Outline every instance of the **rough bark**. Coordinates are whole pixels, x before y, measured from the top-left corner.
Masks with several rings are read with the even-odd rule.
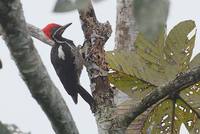
[[[157,88],[148,95],[143,99],[142,98],[141,102],[131,107],[127,113],[121,116],[116,118],[116,123],[124,125],[126,127],[128,127],[133,120],[139,115],[145,111],[149,108],[154,104],[155,104],[159,101],[168,96],[173,95],[176,93],[178,93],[182,90],[200,81],[200,66],[199,66],[190,70],[185,73],[181,73],[177,78],[162,86]]]
[[[138,32],[136,27],[135,20],[133,12],[133,0],[117,0],[117,14],[116,25],[115,42],[115,48],[121,50],[133,50],[134,48],[134,42],[136,38]]]
[[[107,40],[110,36],[112,31],[111,32],[111,27],[109,23],[108,22],[104,23],[99,23],[97,19],[96,18],[94,10],[91,4],[92,3],[90,3],[87,9],[79,10],[80,18],[82,26],[82,29],[84,33],[85,37],[85,41],[84,45],[82,49],[83,58],[85,59],[85,65],[87,69],[91,83],[91,85],[92,93],[96,102],[97,108],[95,115],[97,123],[98,129],[99,134],[124,134],[124,130],[122,131],[115,126],[113,126],[113,113],[116,109],[115,108],[113,90],[109,83],[107,75],[108,71],[108,67],[106,62],[105,61],[105,52],[103,48]]]
[[[21,75],[23,79],[27,85],[33,97],[34,97],[48,117],[51,123],[56,134],[78,134],[78,131],[73,120],[69,110],[60,93],[51,80],[35,48],[34,48],[32,40],[28,33],[21,5],[19,0],[2,0],[0,3],[1,6],[0,11],[0,23],[2,27],[4,40],[5,40],[13,58],[17,65]]]

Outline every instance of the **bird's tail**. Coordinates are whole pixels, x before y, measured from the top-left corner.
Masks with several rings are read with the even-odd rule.
[[[75,104],[79,103],[78,102],[78,94],[73,94],[75,95],[71,95],[72,98]]]
[[[92,111],[93,112],[95,112],[95,101],[91,95],[80,85],[78,85],[78,92],[85,101],[89,104]]]

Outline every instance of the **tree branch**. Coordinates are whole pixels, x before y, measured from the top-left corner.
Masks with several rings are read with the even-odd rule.
[[[134,106],[130,108],[129,112],[117,118],[116,119],[116,124],[124,124],[124,126],[128,127],[131,122],[138,116],[149,108],[154,104],[162,99],[167,96],[171,94],[177,93],[186,88],[194,84],[199,81],[200,81],[200,66],[198,67],[196,67],[184,73],[179,74],[179,76],[174,80],[162,86],[157,88],[148,95],[143,99],[142,98],[141,102]]]
[[[65,102],[60,93],[51,80],[38,54],[38,53],[34,47],[31,37],[29,36],[24,17],[20,0],[4,0],[0,2],[1,7],[0,10],[0,23],[2,27],[3,31],[3,35],[11,54],[17,65],[22,77],[27,85],[32,95],[40,105],[50,120],[54,130],[58,134],[78,134],[78,131],[73,120],[69,110]]]
[[[96,95],[103,91],[105,95],[105,92],[110,88],[107,77],[107,73],[108,69],[107,64],[105,61],[105,53],[104,48],[103,48],[107,40],[110,36],[112,31],[111,32],[111,27],[109,23],[99,23],[96,18],[94,10],[91,4],[92,3],[90,3],[88,8],[84,10],[79,10],[80,18],[82,26],[82,30],[83,30],[85,36],[85,40],[86,40],[82,49],[83,58],[85,59],[85,65],[89,74],[90,79],[92,83],[92,84],[96,85],[93,89],[93,94],[99,104],[105,104],[105,100],[100,100],[99,95]]]
[[[55,45],[54,41],[47,38],[41,30],[42,29],[40,29],[35,26],[31,24],[28,23],[26,24],[30,35],[35,38],[41,41],[46,44],[51,45],[49,46],[54,46]],[[0,30],[0,35],[4,34],[3,33],[1,27]]]
[[[110,36],[112,31],[109,22],[103,23],[98,22],[93,8],[91,3],[90,3],[87,9],[85,9],[79,10],[79,13],[82,26],[82,29],[85,36],[85,41],[84,45],[82,49],[82,54],[85,61],[85,65],[88,72],[91,83],[91,85],[92,93],[96,102],[97,106],[97,110],[95,114],[98,126],[98,130],[100,134],[120,134],[124,133],[124,130],[122,130],[113,126],[112,117],[116,107],[114,103],[114,92],[113,94],[114,89],[111,87],[107,77],[108,71],[108,65],[105,60],[105,53],[104,46],[106,42]]]
[[[134,48],[134,43],[138,33],[136,26],[135,21],[133,10],[133,8],[134,0],[117,0],[117,12],[116,25],[115,42],[115,49],[122,50],[133,50]]]
[[[112,31],[109,22],[105,23],[99,23],[97,19],[96,18],[94,10],[91,4],[92,3],[90,3],[88,8],[84,10],[79,10],[80,18],[82,26],[82,29],[85,36],[85,42],[82,51],[86,62],[86,66],[88,69],[89,74],[91,79],[95,79],[95,78],[103,76],[107,76],[107,73],[108,69],[107,64],[105,61],[105,52],[103,47],[110,36]]]
[[[43,42],[51,46],[54,46],[55,44],[53,40],[48,39],[40,29],[31,24],[28,24],[27,22],[27,27],[30,34],[30,35]]]

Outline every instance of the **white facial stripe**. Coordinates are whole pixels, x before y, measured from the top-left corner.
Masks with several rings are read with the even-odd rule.
[[[57,33],[62,27],[59,27],[54,33],[52,37],[57,43],[62,43],[67,44],[73,51],[74,48],[66,41],[58,40],[55,36]]]
[[[63,50],[61,44],[58,49],[58,57],[63,60],[65,60],[65,54]]]
[[[62,28],[60,26],[53,34],[52,38],[57,41],[58,41],[60,40],[57,40],[55,36],[56,36],[57,32]],[[60,42],[58,42],[58,43],[59,43]]]

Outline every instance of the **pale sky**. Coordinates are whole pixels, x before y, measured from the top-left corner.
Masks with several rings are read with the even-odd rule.
[[[4,42],[0,38],[0,57],[3,63],[3,68],[0,72],[0,80],[1,84],[0,93],[0,104],[1,108],[0,113],[0,120],[5,123],[12,124],[16,124],[21,130],[26,131],[31,131],[32,134],[55,134],[46,116],[43,112],[40,107],[32,97],[23,81],[22,80],[16,67]],[[73,40],[77,44],[82,44],[84,40],[80,25],[78,13],[75,11],[68,13],[64,13],[60,14],[51,12],[55,3],[55,0],[22,0],[26,21],[38,27],[42,28],[47,24],[52,22],[60,24],[65,24],[71,22],[73,23],[68,30],[64,33],[64,36]],[[79,96],[79,102],[76,106],[69,96],[65,91],[63,87],[58,79],[50,62],[50,47],[44,44],[39,41],[34,39],[34,43],[52,79],[62,94],[72,114],[80,133],[81,134],[97,134],[97,129],[94,118],[89,109],[89,107]],[[190,19],[195,20],[198,29],[200,29],[200,17],[198,12],[200,3],[198,0],[171,0],[171,7],[169,16],[168,21],[168,29],[171,29],[175,25],[181,21]],[[116,8],[116,4],[115,0],[107,0],[94,5],[97,17],[100,22],[104,22],[108,20],[112,25],[113,33],[106,45],[106,50],[111,50],[114,46],[114,37]],[[87,74],[84,69],[81,79],[81,83],[90,93],[89,80]],[[198,30],[196,45],[194,51],[195,54],[200,51],[200,42],[199,38],[200,34]],[[182,134],[186,134],[183,128]]]

